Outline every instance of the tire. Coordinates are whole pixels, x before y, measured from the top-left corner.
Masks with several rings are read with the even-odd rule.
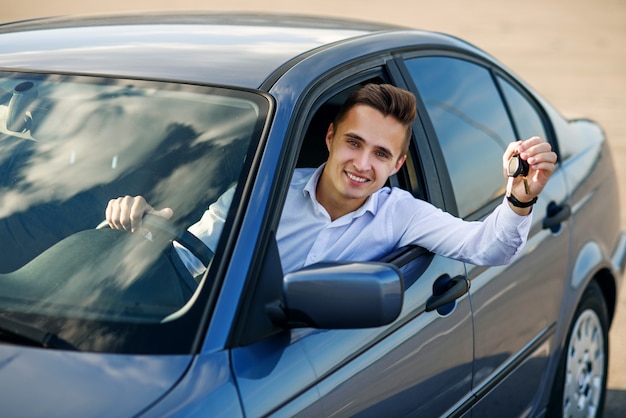
[[[566,349],[562,352],[549,404],[547,418],[576,418],[580,417],[597,418],[602,417],[605,399],[608,370],[608,312],[603,295],[597,283],[592,281],[584,293],[580,303],[576,310],[566,341]]]

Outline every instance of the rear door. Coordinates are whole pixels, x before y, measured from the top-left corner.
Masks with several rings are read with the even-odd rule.
[[[475,333],[475,354],[473,390],[478,402],[474,409],[478,416],[516,416],[528,412],[542,385],[552,347],[567,266],[568,234],[567,224],[557,226],[552,230],[542,228],[542,223],[551,207],[564,203],[566,197],[565,186],[561,173],[556,171],[533,210],[533,223],[528,243],[520,257],[510,265],[490,268],[467,265],[468,275],[472,283],[472,299]],[[407,76],[416,86],[425,113],[429,116],[428,134],[438,139],[441,159],[447,168],[450,188],[458,215],[467,220],[479,220],[502,201],[504,192],[501,158],[507,143],[537,135],[551,141],[550,130],[546,119],[528,93],[503,72],[496,72],[485,63],[463,56],[440,53],[412,57],[405,60]]]

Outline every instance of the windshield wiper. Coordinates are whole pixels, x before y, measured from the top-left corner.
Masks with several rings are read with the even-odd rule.
[[[78,350],[77,348],[67,341],[48,331],[40,329],[33,325],[23,322],[19,320],[0,315],[0,335],[5,334],[27,342],[33,345],[45,348],[49,348],[69,350]]]

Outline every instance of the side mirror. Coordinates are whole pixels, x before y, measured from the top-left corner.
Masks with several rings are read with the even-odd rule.
[[[19,84],[15,87],[9,103],[6,124],[6,128],[11,131],[16,132],[23,132],[30,129],[31,117],[27,111],[29,107],[38,96],[37,88],[33,82],[27,81]]]
[[[280,321],[290,327],[310,327],[328,329],[368,328],[386,325],[394,321],[400,313],[402,308],[404,291],[402,274],[395,266],[383,263],[366,262],[368,263],[319,263],[299,271],[287,274],[284,279],[283,286],[284,305],[280,309],[282,317]],[[278,310],[273,309],[275,315]]]

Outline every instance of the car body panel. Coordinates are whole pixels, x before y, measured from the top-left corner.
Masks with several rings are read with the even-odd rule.
[[[134,416],[167,393],[179,380],[184,374],[192,360],[192,356],[132,356],[52,350],[46,350],[1,344],[0,349],[0,398],[4,415],[9,416],[42,416],[57,417],[80,416]]]
[[[457,299],[451,312],[424,311],[426,299],[431,295],[434,281],[445,274],[453,277],[458,275],[465,276],[465,269],[462,263],[454,265],[444,258],[435,255],[426,269],[419,267],[420,259],[406,266],[404,270],[408,284],[405,296],[405,306],[397,324],[390,329],[391,333],[371,347],[362,343],[348,343],[352,340],[340,335],[318,341],[308,341],[310,356],[320,373],[334,371],[333,356],[339,360],[350,357],[350,346],[367,348],[358,358],[346,363],[318,385],[322,404],[326,415],[345,414],[349,416],[359,415],[372,416],[442,415],[471,392],[472,359],[473,347],[470,294]]]
[[[211,416],[235,418],[244,416],[242,411],[236,383],[232,378],[228,352],[222,351],[213,353],[203,354],[195,356],[188,370],[171,390],[166,395],[153,404],[147,405],[145,410],[138,416],[149,417],[162,417],[166,416],[189,417],[206,416],[209,411]]]
[[[21,50],[5,52],[1,58],[4,66],[14,68],[46,68],[52,71],[68,71],[67,61],[71,63],[71,71],[80,73],[121,74],[131,77],[177,79],[183,79],[189,82],[205,82],[209,80],[213,83],[230,85],[239,84],[250,87],[257,87],[275,67],[291,57],[320,45],[316,38],[334,39],[325,31],[318,33],[312,29],[304,30],[295,28],[277,33],[268,28],[264,36],[255,31],[255,38],[241,36],[247,28],[239,28],[231,39],[225,39],[226,28],[217,26],[209,29],[205,26],[183,25],[162,25],[143,28],[118,26],[94,27],[85,42],[83,29],[66,29],[60,37],[55,29],[53,37],[45,31],[31,31],[21,32],[6,40],[17,45],[33,45],[28,52]],[[274,35],[294,40],[292,46],[281,45],[270,55],[260,45],[271,44]],[[248,69],[252,67],[258,67],[257,78]],[[48,42],[41,44],[36,41],[42,37],[48,38]],[[136,61],[144,63],[138,68],[132,68]],[[84,51],[85,43],[91,45],[89,52]],[[93,48],[93,39],[97,40],[98,46]],[[146,68],[154,68],[152,72],[146,72]],[[248,50],[245,54],[240,53],[242,49]],[[224,72],[224,66],[232,70]],[[59,55],[64,56],[63,60],[59,60]],[[218,38],[221,44],[215,43]]]
[[[613,270],[616,272],[620,272],[623,274],[625,263],[626,265],[626,235],[622,234],[619,238],[613,250],[611,260],[612,260]]]
[[[307,25],[307,19],[276,17],[275,21],[242,15],[238,17],[215,15],[206,15],[204,19],[185,16],[146,20],[111,16],[103,19],[65,20],[61,19],[39,22],[33,26],[28,23],[0,26],[0,32],[12,31],[3,35],[0,61],[5,68],[33,69],[44,68],[51,71],[98,74],[113,74],[118,76],[183,80],[187,82],[209,82],[213,84],[229,84],[257,88],[274,70],[295,57],[325,44],[365,34],[370,26],[362,25],[342,30],[336,25],[318,28]],[[47,42],[40,42],[43,37]]]
[[[233,354],[234,370],[247,416],[285,415],[297,405],[300,412],[292,416],[306,416],[319,409],[326,415],[345,414],[349,415],[378,414],[383,410],[395,415],[430,413],[439,414],[452,407],[457,401],[470,393],[472,368],[472,329],[469,297],[461,297],[452,312],[442,317],[437,311],[424,312],[426,300],[432,291],[433,281],[445,273],[452,275],[465,274],[463,264],[452,265],[445,258],[428,256],[426,260],[417,260],[402,268],[408,286],[403,310],[398,320],[392,326],[358,330],[296,330],[253,345],[234,349]],[[253,367],[254,360],[270,357],[272,361]],[[280,350],[267,351],[270,344],[280,344]],[[422,274],[424,261],[430,265]],[[407,409],[409,405],[420,406],[413,409]]]
[[[571,194],[572,222],[572,233],[576,238],[572,240],[572,270],[567,294],[580,296],[579,291],[602,270],[607,269],[616,280],[611,283],[616,293],[604,295],[613,299],[609,301],[609,309],[614,308],[616,295],[622,285],[623,257],[615,254],[620,249],[619,244],[623,238],[623,233],[620,228],[618,208],[607,206],[599,196],[618,195],[618,188],[609,147],[603,132],[596,124],[587,120],[574,120],[568,126],[567,138],[580,145],[578,152],[564,163],[563,167]],[[584,221],[586,220],[601,217],[611,220],[600,223]],[[617,267],[612,260],[616,258],[622,260]]]
[[[476,352],[474,386],[478,387],[495,383],[503,377],[499,373],[509,372],[501,366],[528,357],[508,379],[514,382],[523,382],[530,387],[539,387],[547,372],[562,299],[562,294],[569,271],[569,221],[564,222],[557,234],[541,227],[550,202],[565,203],[568,198],[562,171],[557,170],[542,193],[540,199],[533,208],[533,224],[527,244],[522,253],[514,262],[506,267],[491,267],[479,273],[482,269],[478,268],[475,276],[471,269],[469,275],[472,281]],[[511,410],[513,414],[521,413],[530,407],[534,396],[533,391],[521,391],[515,395],[516,402],[512,403],[508,400],[511,396],[510,390],[503,390],[501,394],[495,389],[477,408],[489,410],[505,401],[510,407],[517,406],[519,410]],[[559,256],[555,255],[549,248],[559,248]],[[535,341],[541,344],[540,349],[536,347]]]

